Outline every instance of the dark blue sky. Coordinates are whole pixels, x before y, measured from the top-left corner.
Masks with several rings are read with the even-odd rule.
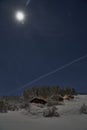
[[[36,78],[57,68],[83,55],[87,54],[87,0],[31,0],[30,4],[26,8],[25,6],[26,0],[0,0],[0,95],[7,94],[9,91],[14,90],[22,86]],[[63,70],[41,80],[36,83],[32,84],[32,86],[43,85],[53,85],[68,86],[75,87],[78,91],[83,92],[87,92],[87,58]],[[14,11],[22,9],[26,12],[27,16],[26,20],[24,24],[20,24],[15,20],[14,15]]]

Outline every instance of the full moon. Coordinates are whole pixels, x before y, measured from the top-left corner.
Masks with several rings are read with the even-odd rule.
[[[23,22],[25,20],[25,16],[24,12],[20,11],[17,11],[15,16],[16,18],[16,20],[20,21],[18,22]]]

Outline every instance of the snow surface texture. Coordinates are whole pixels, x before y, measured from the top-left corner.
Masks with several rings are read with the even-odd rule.
[[[61,105],[55,106],[58,108],[58,112],[60,115],[60,117],[56,117],[46,118],[42,116],[43,110],[47,108],[47,106],[40,106],[33,104],[32,104],[30,108],[30,112],[22,110],[23,111],[19,111],[4,113],[0,113],[0,130],[32,130],[37,130],[35,129],[42,130],[59,130],[87,130],[87,115],[85,114],[80,114],[79,112],[80,108],[84,102],[87,106],[87,95],[83,96],[80,95],[76,97],[75,100],[69,101],[65,101],[63,105]]]

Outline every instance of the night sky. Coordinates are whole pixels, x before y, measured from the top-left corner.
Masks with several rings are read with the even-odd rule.
[[[87,0],[31,0],[29,5],[26,8],[26,0],[0,0],[0,95],[5,95],[9,92],[21,87],[42,75],[43,75],[76,59],[87,54]],[[87,58],[86,58],[64,69],[37,82],[31,85],[34,86],[41,85],[39,86],[48,85],[59,85],[63,87],[65,86],[68,87],[68,86],[76,88],[77,91],[82,92],[87,92]],[[14,12],[21,9],[26,12],[26,19],[24,24],[18,23],[15,19]],[[18,92],[16,90],[13,94]]]

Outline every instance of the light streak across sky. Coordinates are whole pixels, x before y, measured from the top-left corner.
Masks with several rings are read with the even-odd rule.
[[[26,84],[21,87],[18,88],[9,92],[9,94],[11,94],[18,91],[23,89],[31,85],[32,85],[37,82],[40,81],[40,80],[45,78],[58,72],[64,69],[69,67],[74,64],[86,58],[87,58],[87,54],[85,55],[73,60],[73,61],[66,63],[68,64],[63,65],[60,67],[45,74],[40,76]]]

